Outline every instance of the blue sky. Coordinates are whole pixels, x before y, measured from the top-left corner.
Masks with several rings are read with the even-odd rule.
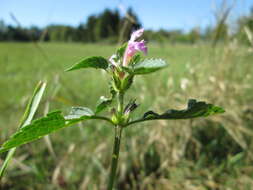
[[[11,18],[9,13],[13,13],[18,19],[23,26],[29,26],[34,25],[42,27],[51,24],[66,24],[76,26],[81,22],[85,22],[87,18],[90,14],[98,14],[105,8],[110,8],[127,7],[131,6],[137,14],[144,27],[145,28],[157,30],[161,28],[168,29],[181,29],[186,31],[194,27],[199,27],[203,28],[209,24],[213,24],[214,20],[213,12],[215,9],[215,4],[218,8],[222,1],[223,0],[92,0],[94,1],[88,0],[0,0],[0,20],[4,20],[7,24],[15,24]],[[246,14],[249,12],[251,6],[253,6],[253,0],[231,0],[227,0],[227,4],[231,4],[235,1],[235,4],[230,18],[230,22],[233,22],[238,16]]]

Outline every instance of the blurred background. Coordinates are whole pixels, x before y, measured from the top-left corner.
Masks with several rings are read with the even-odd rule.
[[[100,55],[109,58],[121,43],[127,41],[131,32],[141,27],[145,29],[145,39],[148,43],[148,58],[159,57],[170,63],[169,67],[157,73],[136,77],[134,85],[128,92],[129,99],[136,98],[140,106],[133,115],[137,116],[150,109],[161,112],[171,108],[184,108],[188,99],[193,98],[213,103],[225,107],[225,114],[204,119],[198,119],[187,121],[158,121],[136,125],[124,130],[118,175],[119,177],[117,190],[173,190],[177,189],[196,190],[253,190],[253,139],[253,75],[253,0],[214,0],[174,1],[158,0],[154,1],[120,0],[99,0],[95,1],[73,0],[46,0],[42,1],[34,0],[0,0],[0,143],[4,142],[9,136],[17,130],[18,123],[36,84],[40,80],[48,80],[47,89],[35,118],[41,117],[49,111],[61,109],[67,114],[71,106],[85,106],[94,108],[100,96],[109,96],[108,84],[109,78],[102,72],[94,70],[87,70],[65,73],[64,70],[83,57],[95,55]],[[0,186],[3,190],[56,190],[60,189],[75,190],[100,190],[105,188],[112,150],[113,130],[104,122],[88,121],[76,126],[60,131],[36,142],[18,148],[14,158]],[[0,154],[0,166],[6,155]]]

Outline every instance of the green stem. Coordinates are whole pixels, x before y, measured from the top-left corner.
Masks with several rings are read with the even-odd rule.
[[[124,93],[120,92],[118,94],[118,112],[120,116],[123,114],[123,111],[124,107],[123,109],[124,105]]]
[[[115,134],[114,145],[112,157],[111,169],[109,178],[109,182],[108,185],[107,190],[113,190],[114,183],[116,175],[118,162],[120,147],[121,136],[123,128],[121,126],[117,125],[116,127],[115,125]]]
[[[119,124],[115,126],[115,132],[114,145],[112,157],[111,169],[109,178],[109,182],[108,185],[107,190],[113,190],[113,188],[116,176],[118,162],[119,156],[120,146],[121,136],[123,128],[119,122]],[[123,92],[119,92],[118,95],[118,111],[117,116],[118,121],[121,121],[123,115],[124,103],[124,94]]]

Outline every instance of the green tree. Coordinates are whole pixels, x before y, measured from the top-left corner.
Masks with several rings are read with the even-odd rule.
[[[90,40],[88,41],[94,42],[95,40],[94,30],[96,25],[97,20],[96,16],[92,15],[88,17],[88,20],[86,25],[87,29],[87,38]]]

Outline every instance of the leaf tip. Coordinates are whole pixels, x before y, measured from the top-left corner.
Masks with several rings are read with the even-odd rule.
[[[73,70],[73,67],[72,67],[65,69],[64,72],[68,72]]]

